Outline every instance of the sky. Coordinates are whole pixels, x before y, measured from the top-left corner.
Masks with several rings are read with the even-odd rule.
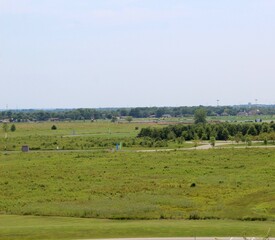
[[[0,0],[0,109],[53,108],[75,108],[176,106],[217,105],[217,99],[220,105],[230,105],[252,103],[275,104],[275,0],[269,0],[116,0]]]

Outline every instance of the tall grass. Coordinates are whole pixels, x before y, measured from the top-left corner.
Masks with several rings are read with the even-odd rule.
[[[274,196],[275,190],[274,186],[275,178],[274,172],[275,166],[275,149],[216,149],[203,151],[139,153],[131,152],[90,152],[86,153],[58,152],[36,153],[0,153],[0,213],[7,214],[64,216],[117,219],[237,219],[246,221],[265,220],[274,220],[275,213]]]

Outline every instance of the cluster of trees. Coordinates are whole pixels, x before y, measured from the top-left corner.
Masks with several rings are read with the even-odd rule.
[[[209,124],[195,124],[185,125],[181,124],[173,125],[167,127],[161,128],[152,128],[150,127],[141,129],[140,134],[139,132],[138,137],[149,138],[157,140],[166,140],[181,139],[181,141],[186,140],[209,140],[213,139],[218,140],[229,140],[233,138],[236,142],[242,141],[249,136],[252,138],[259,137],[263,137],[269,139],[275,140],[275,123],[243,123],[235,124],[231,123]]]
[[[159,118],[166,114],[173,116],[171,117],[186,116],[193,116],[196,110],[203,106],[197,107],[188,107],[149,107],[127,108],[106,108],[90,109],[86,108],[76,109],[67,109],[45,110],[16,110],[0,111],[0,119],[16,119],[17,121],[32,120],[43,121],[47,120],[51,118],[57,118],[61,120],[69,119],[73,120],[106,119],[113,119],[114,117],[125,116],[130,116],[136,118],[146,118],[152,116]],[[206,106],[202,108],[205,110],[207,116],[214,116],[224,114],[235,116],[240,112],[248,111],[254,108],[255,110],[255,106],[251,106],[247,105],[248,106],[218,106],[220,107]],[[272,106],[257,106],[257,108],[260,112],[260,113],[265,115],[269,114],[270,115],[275,114],[275,106],[271,105]]]
[[[101,119],[107,117],[105,114],[109,113],[109,111],[103,111],[92,109],[72,109],[70,110],[58,109],[56,110],[16,110],[4,111],[0,111],[0,119],[9,119],[19,121],[25,121],[29,120],[34,121],[45,121],[51,119],[51,118],[56,119],[64,120],[69,119],[74,120],[97,119]],[[111,119],[113,115],[111,112],[109,117],[109,115],[107,116]]]

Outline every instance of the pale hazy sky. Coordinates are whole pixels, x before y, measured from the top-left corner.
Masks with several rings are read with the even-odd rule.
[[[254,102],[257,98],[259,103],[275,104],[275,0],[0,0],[0,108],[28,108],[115,107],[216,105],[216,100],[220,99],[220,105]]]

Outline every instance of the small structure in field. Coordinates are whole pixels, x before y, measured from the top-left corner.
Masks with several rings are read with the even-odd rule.
[[[258,118],[259,119],[255,119],[256,124],[257,123],[261,123],[262,121],[262,119]]]
[[[21,149],[23,153],[24,152],[29,152],[29,146],[27,145],[23,145]]]

